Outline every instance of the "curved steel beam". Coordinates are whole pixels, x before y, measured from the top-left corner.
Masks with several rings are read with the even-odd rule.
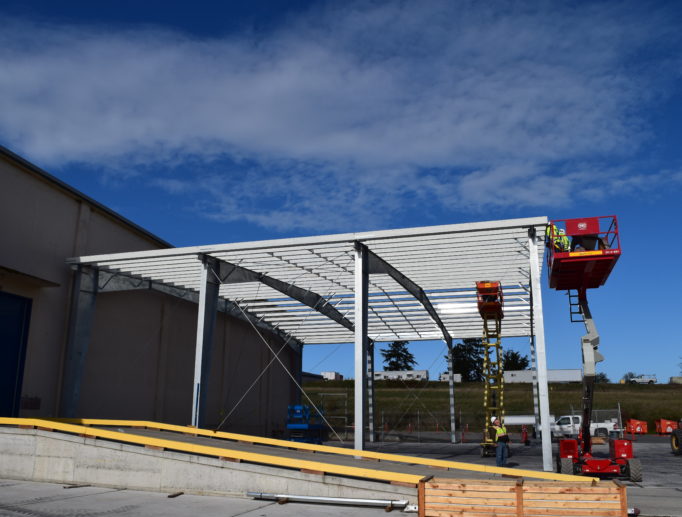
[[[228,284],[250,282],[259,282],[270,287],[326,316],[349,330],[354,331],[354,324],[341,314],[328,300],[316,293],[311,291],[269,276],[220,259],[216,259],[218,269],[216,273],[221,283]]]

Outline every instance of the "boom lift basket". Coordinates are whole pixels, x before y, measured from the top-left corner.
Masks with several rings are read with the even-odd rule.
[[[610,216],[555,220],[550,222],[546,232],[547,260],[550,288],[561,290],[581,290],[600,287],[605,283],[621,253],[620,240],[616,215]]]

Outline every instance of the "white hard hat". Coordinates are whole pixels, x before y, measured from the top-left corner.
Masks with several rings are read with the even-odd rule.
[[[494,416],[492,417],[491,418],[491,423],[493,423],[497,420],[499,419],[495,416]]]

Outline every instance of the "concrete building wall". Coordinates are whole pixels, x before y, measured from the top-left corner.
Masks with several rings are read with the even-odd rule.
[[[58,416],[73,273],[65,262],[68,257],[169,247],[166,243],[0,147],[0,291],[29,298],[32,306],[22,390],[23,409],[20,416]],[[149,291],[98,294],[92,337],[87,356],[79,409],[81,416],[152,419],[176,423],[189,423],[192,392],[197,305],[169,296]],[[262,341],[247,323],[219,314],[217,319],[210,384],[208,424],[217,424],[252,383],[272,356]],[[294,386],[280,365],[275,362],[233,415],[230,430],[269,432],[283,426],[287,404],[294,399]],[[289,347],[279,356],[291,370],[299,364]],[[274,336],[266,336],[277,351],[281,345]]]

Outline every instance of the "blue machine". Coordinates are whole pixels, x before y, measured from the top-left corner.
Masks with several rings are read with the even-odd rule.
[[[310,407],[306,405],[289,405],[288,407],[286,427],[290,441],[318,444],[322,444],[325,438],[326,427],[322,421],[321,415],[312,411]]]

